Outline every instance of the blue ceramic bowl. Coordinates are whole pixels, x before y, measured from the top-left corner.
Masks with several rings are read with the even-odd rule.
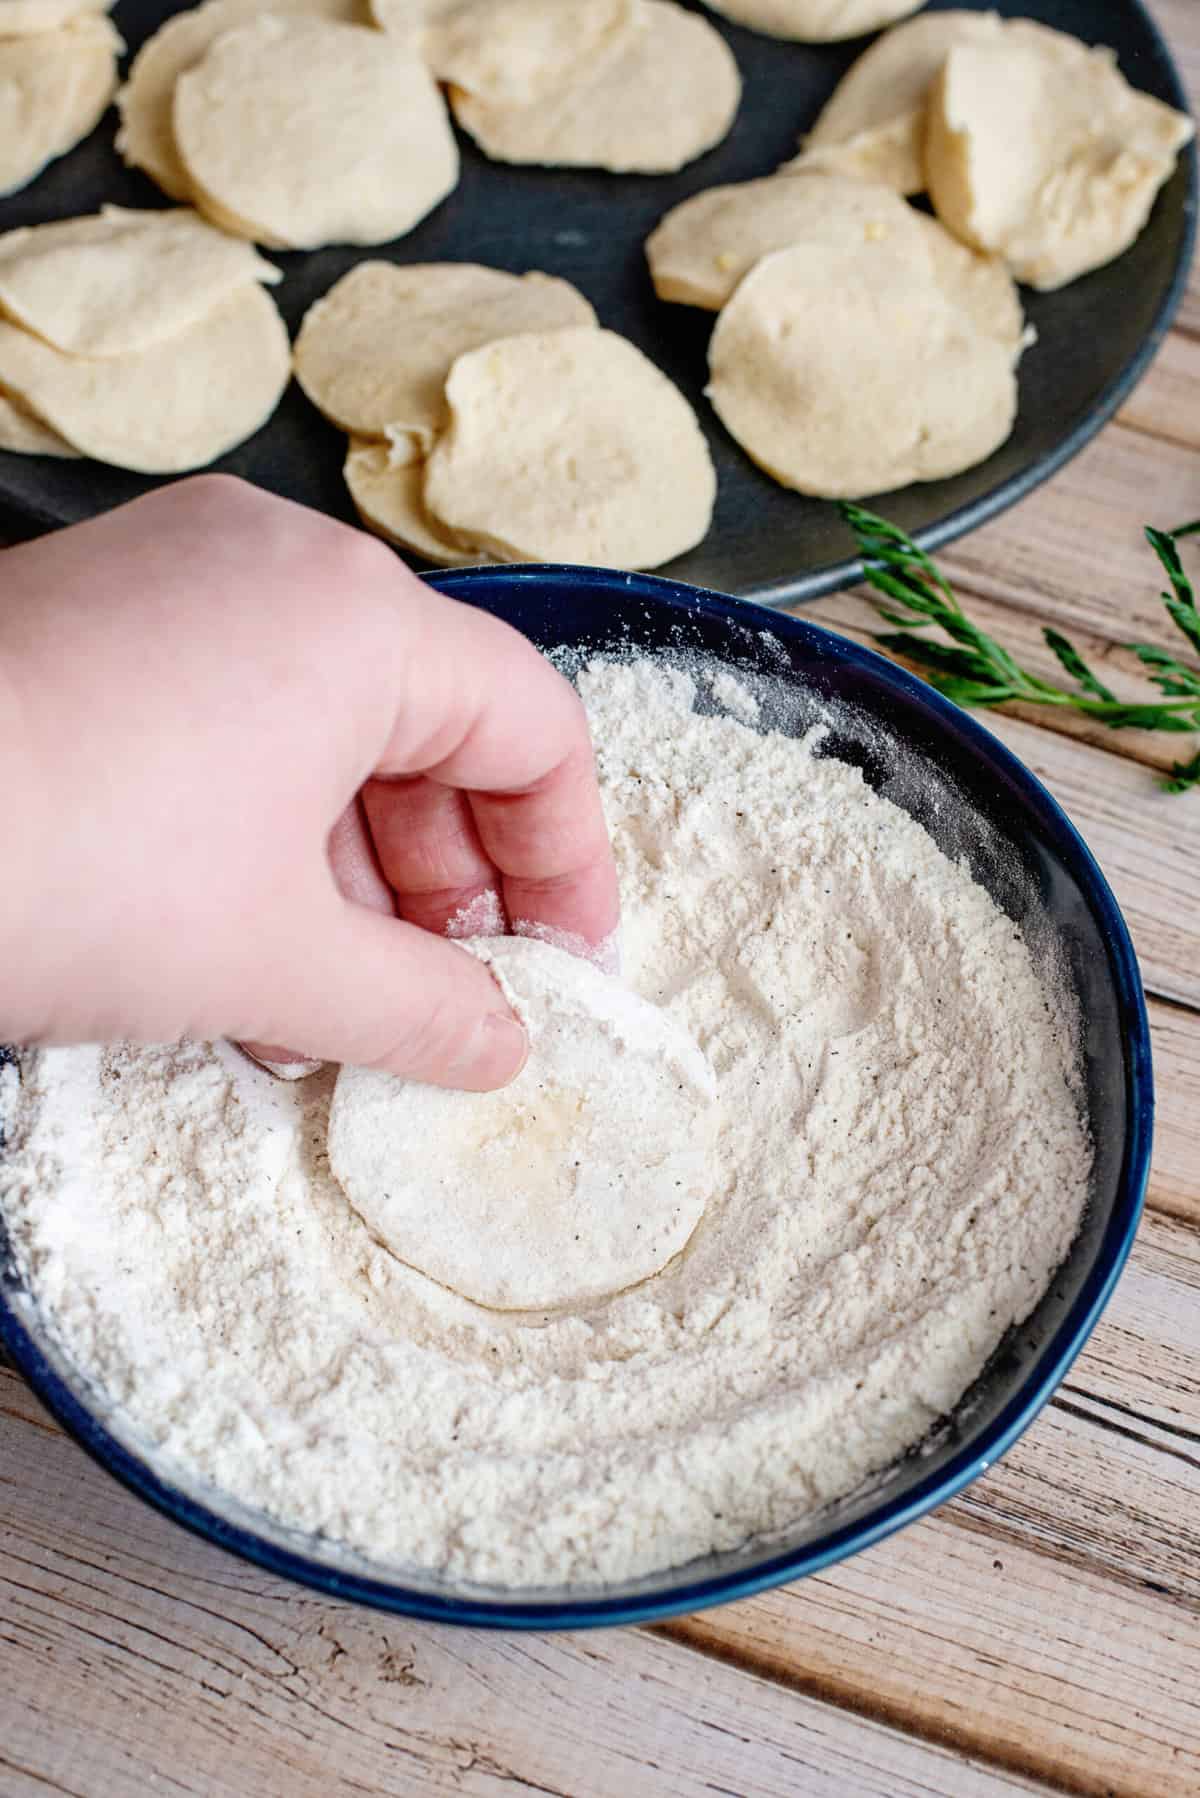
[[[1097,1152],[1093,1188],[1082,1231],[1035,1315],[1011,1335],[945,1425],[871,1489],[798,1526],[784,1543],[718,1556],[620,1586],[579,1590],[463,1590],[433,1576],[387,1571],[330,1544],[280,1528],[200,1484],[184,1489],[157,1476],[32,1319],[0,1225],[0,1334],[10,1355],[58,1420],[117,1478],[183,1525],[267,1569],[334,1595],[412,1616],[474,1626],[564,1628],[662,1618],[733,1599],[821,1570],[894,1532],[959,1492],[1018,1439],[1062,1380],[1094,1327],[1125,1262],[1139,1221],[1150,1158],[1153,1100],[1147,1019],[1133,948],[1113,895],[1080,836],[1041,784],[986,730],[920,682],[854,644],[793,618],[651,577],[565,568],[514,567],[444,574],[434,581],[442,590],[505,618],[542,646],[708,652],[747,674],[778,679],[832,707],[838,721],[830,747],[924,823],[949,855],[967,857],[977,879],[1069,972],[1079,1001],[1088,1111]]]

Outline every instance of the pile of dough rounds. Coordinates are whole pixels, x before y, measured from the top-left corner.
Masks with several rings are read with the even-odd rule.
[[[1016,286],[1000,259],[978,256],[884,185],[807,171],[701,192],[666,216],[646,245],[652,274],[659,296],[721,312],[710,342],[708,395],[727,429],[757,463],[784,485],[815,497],[862,498],[915,482],[944,478],[984,460],[1009,437],[1017,410],[1016,368],[1027,338]]]
[[[93,130],[114,97],[117,86],[117,59],[124,45],[105,14],[113,0],[0,0],[0,197],[20,190],[36,177],[48,163],[69,151]]]
[[[280,249],[310,249],[333,243],[375,245],[407,233],[455,188],[459,171],[458,153],[443,99],[415,43],[377,31],[351,0],[273,0],[268,9],[255,0],[206,0],[204,6],[173,16],[137,55],[118,101],[122,122],[116,145],[128,163],[145,169],[171,197],[190,202],[232,234]]]
[[[0,449],[59,456],[87,456],[145,474],[174,474],[204,466],[254,433],[272,415],[290,376],[287,331],[264,285],[280,277],[248,244],[222,234],[192,209],[142,212],[106,207],[98,215],[21,229],[0,236]]]
[[[1115,55],[1029,19],[1003,19],[995,13],[958,10],[924,14],[886,33],[850,68],[804,141],[801,157],[784,169],[812,169],[881,182],[906,195],[928,191],[941,220],[968,245],[1004,256],[1017,278],[1043,290],[1054,289],[1118,257],[1134,242],[1194,130],[1191,119],[1131,87],[1116,67]]]
[[[569,283],[537,272],[518,276],[473,264],[396,265],[372,261],[358,265],[308,310],[296,341],[293,366],[300,386],[328,418],[351,436],[344,477],[361,518],[371,530],[427,561],[448,565],[501,561],[568,561],[626,568],[654,567],[693,546],[708,530],[716,491],[711,458],[692,410],[666,377],[626,340],[598,328],[591,306]]]
[[[719,34],[702,18],[667,0],[372,0],[374,16],[386,30],[417,44],[437,78],[447,84],[456,119],[489,157],[507,163],[596,168],[622,173],[674,172],[726,137],[740,104],[741,81],[735,60]]]
[[[590,1304],[652,1277],[685,1247],[703,1213],[711,1179],[710,1154],[718,1117],[714,1076],[703,1054],[674,1018],[580,958],[550,944],[518,938],[471,939],[462,945],[488,963],[529,1034],[532,1053],[520,1076],[502,1092],[456,1092],[346,1065],[338,1075],[327,1129],[331,1171],[371,1231],[400,1259],[475,1303],[500,1310],[549,1310]]]

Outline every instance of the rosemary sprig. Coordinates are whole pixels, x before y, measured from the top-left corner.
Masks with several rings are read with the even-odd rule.
[[[856,539],[878,612],[895,630],[877,635],[877,642],[925,670],[936,689],[962,706],[994,706],[1009,701],[1069,708],[1114,729],[1135,728],[1174,733],[1200,732],[1200,671],[1159,646],[1133,643],[1124,646],[1136,654],[1163,698],[1140,703],[1123,701],[1102,681],[1067,637],[1047,627],[1043,638],[1074,686],[1060,686],[1023,668],[1003,646],[968,617],[937,565],[899,528],[859,505],[844,502],[840,508]],[[1183,566],[1178,546],[1180,538],[1200,533],[1200,520],[1168,533],[1150,528],[1145,533],[1171,584],[1161,597],[1169,616],[1193,649],[1200,653],[1200,615],[1195,590]],[[1175,764],[1162,783],[1168,792],[1181,793],[1200,785],[1200,752],[1189,761]],[[945,641],[918,634],[929,629],[940,630]]]

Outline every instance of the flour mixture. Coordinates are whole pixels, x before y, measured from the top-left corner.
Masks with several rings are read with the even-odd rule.
[[[379,1246],[328,1171],[326,1129],[334,1069],[294,1086],[274,1082],[226,1046],[42,1052],[0,1090],[9,1136],[0,1196],[35,1298],[64,1347],[166,1469],[208,1480],[282,1521],[350,1544],[382,1562],[513,1587],[628,1580],[792,1525],[894,1461],[960,1399],[1010,1325],[1033,1309],[1078,1230],[1091,1156],[1080,1115],[1069,1012],[1039,976],[1017,928],[920,827],[820,744],[755,730],[753,697],[719,670],[702,678],[644,661],[594,664],[581,673],[623,882],[625,979],[689,1029],[716,1075],[721,1111],[704,1214],[682,1253],[652,1279],[601,1302],[555,1313],[491,1312],[417,1272]]]

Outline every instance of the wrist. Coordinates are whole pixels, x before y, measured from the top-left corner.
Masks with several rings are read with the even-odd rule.
[[[42,989],[35,954],[48,879],[49,805],[34,749],[21,688],[11,663],[0,654],[0,768],[4,780],[0,793],[0,824],[4,841],[0,892],[0,1042],[24,1042],[43,1035],[51,1010],[50,996]]]

